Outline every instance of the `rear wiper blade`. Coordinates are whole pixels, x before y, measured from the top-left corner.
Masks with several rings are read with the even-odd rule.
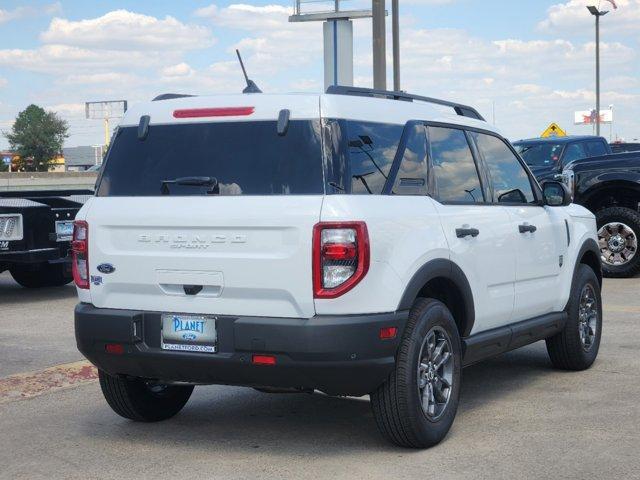
[[[191,177],[182,177],[171,180],[163,180],[161,186],[161,192],[164,196],[170,194],[169,185],[192,186],[198,187],[203,186],[209,187],[208,194],[219,194],[219,189],[218,180],[214,177],[204,177],[195,176]]]

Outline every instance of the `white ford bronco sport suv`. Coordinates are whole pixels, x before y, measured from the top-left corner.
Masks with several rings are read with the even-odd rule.
[[[472,108],[433,98],[336,86],[321,95],[276,95],[254,94],[199,97],[167,95],[129,110],[117,131],[98,180],[96,193],[78,213],[73,239],[74,271],[80,302],[74,313],[78,349],[99,369],[101,389],[114,412],[139,422],[169,419],[183,408],[196,384],[244,385],[267,391],[322,391],[329,395],[370,396],[375,419],[382,434],[394,444],[422,449],[443,440],[457,413],[463,366],[544,339],[554,367],[572,370],[588,369],[598,353],[602,321],[600,257],[593,214],[571,201],[564,185],[551,181],[542,189],[509,143]]]

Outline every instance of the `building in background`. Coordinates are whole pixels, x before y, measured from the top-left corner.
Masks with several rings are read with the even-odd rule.
[[[64,148],[63,153],[66,164],[66,171],[84,171],[94,166],[102,164],[104,146],[100,145],[98,146],[83,146]]]

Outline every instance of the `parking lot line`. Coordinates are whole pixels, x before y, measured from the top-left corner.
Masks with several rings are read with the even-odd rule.
[[[47,393],[94,381],[98,378],[97,371],[93,365],[86,361],[80,361],[72,363],[57,365],[40,371],[13,375],[0,379],[0,404],[31,398]]]

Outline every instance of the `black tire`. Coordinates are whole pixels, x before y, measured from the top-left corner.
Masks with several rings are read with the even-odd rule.
[[[175,416],[185,406],[191,395],[194,387],[186,385],[171,385],[151,384],[143,379],[118,376],[112,376],[99,370],[99,381],[105,399],[114,412],[125,418],[140,422],[155,422],[165,420]]]
[[[461,343],[459,333],[453,317],[447,307],[438,300],[419,298],[414,303],[398,350],[395,368],[386,382],[370,395],[373,413],[379,429],[383,436],[391,442],[399,446],[411,448],[427,448],[438,444],[447,435],[456,415],[459,399],[461,379]],[[427,335],[434,331],[440,334],[445,333],[451,348],[450,386],[448,400],[437,417],[430,418],[422,407],[422,400],[419,383],[421,376],[419,372],[420,358]],[[437,370],[438,375],[442,376],[442,370]]]
[[[10,268],[10,272],[13,278],[17,283],[26,288],[34,288],[57,287],[66,285],[73,281],[73,278],[70,264],[64,263],[51,264],[47,263],[43,263],[35,265],[28,265]]]
[[[602,330],[602,315],[601,288],[597,277],[591,268],[581,263],[578,268],[577,274],[573,284],[567,308],[568,318],[563,330],[551,338],[546,339],[547,350],[552,363],[556,368],[577,371],[589,368],[594,362],[598,354]],[[580,321],[588,316],[581,317],[581,302],[585,289],[591,289],[596,303],[594,311],[596,315],[594,327],[589,327],[589,332],[593,331],[594,337],[587,346],[582,342],[580,329],[587,326]]]
[[[621,223],[629,227],[632,231],[637,245],[640,237],[640,213],[632,209],[620,207],[614,207],[601,210],[596,215],[597,226],[599,231],[603,226],[613,223]],[[634,256],[628,262],[618,265],[612,265],[608,264],[604,261],[602,262],[603,274],[608,277],[615,278],[625,278],[633,276],[640,273],[640,252],[636,251]]]

